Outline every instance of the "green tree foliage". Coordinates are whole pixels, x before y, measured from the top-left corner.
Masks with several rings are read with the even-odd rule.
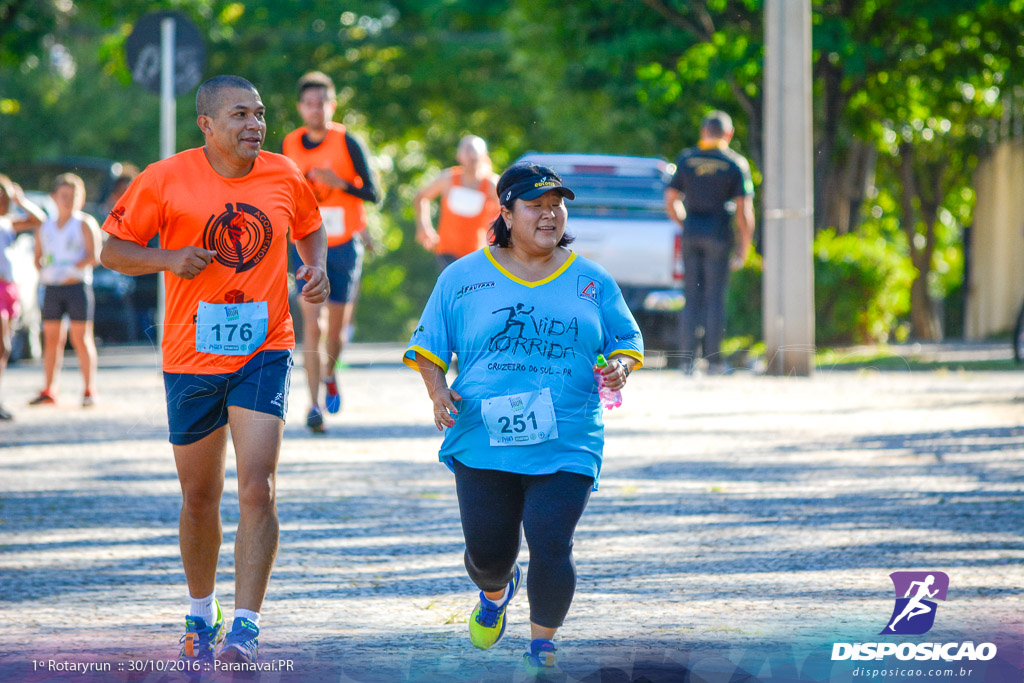
[[[298,125],[293,84],[304,71],[318,68],[333,76],[339,87],[339,119],[367,142],[386,193],[372,220],[377,249],[367,266],[357,327],[364,338],[401,338],[407,332],[434,282],[433,258],[413,242],[411,199],[417,187],[452,162],[457,139],[470,132],[488,139],[498,171],[527,150],[642,154],[670,158],[695,140],[700,116],[713,107],[731,112],[737,125],[736,147],[754,160],[755,182],[759,183],[764,0],[581,0],[568,4],[541,0],[350,0],[268,0],[259,3],[222,0],[92,0],[0,0],[0,156],[7,171],[23,161],[74,154],[115,158],[144,166],[158,158],[158,97],[133,85],[123,54],[124,42],[141,13],[169,8],[184,13],[199,26],[208,50],[206,76],[234,72],[256,82],[268,106],[268,150],[278,150],[283,136]],[[961,272],[960,227],[969,223],[974,200],[969,178],[990,119],[1001,115],[1003,91],[1021,81],[1023,0],[812,0],[817,225],[886,239],[906,251],[919,275],[913,287],[913,328],[919,337],[935,336],[932,300],[953,289]],[[201,144],[190,96],[177,100],[178,148]]]
[[[883,187],[896,194],[900,229],[915,274],[911,287],[911,333],[918,339],[941,339],[938,301],[952,288],[950,269],[962,274],[961,227],[969,223],[973,207],[972,174],[984,143],[983,134],[1001,110],[1000,86],[1010,78],[1019,83],[1020,69],[1014,66],[1023,36],[1018,22],[1013,19],[1024,7],[1022,2],[964,1],[942,4],[920,2],[902,3],[894,11],[905,29],[879,47],[889,60],[864,76],[860,92],[850,100],[853,121],[864,127],[882,154],[876,168]],[[882,203],[872,206],[873,217],[886,215]]]

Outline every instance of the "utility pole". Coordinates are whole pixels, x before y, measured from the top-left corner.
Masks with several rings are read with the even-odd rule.
[[[813,264],[812,260],[813,210],[811,35],[810,0],[767,0],[765,5],[764,154],[763,326],[769,375],[808,376],[813,372],[814,341]]]

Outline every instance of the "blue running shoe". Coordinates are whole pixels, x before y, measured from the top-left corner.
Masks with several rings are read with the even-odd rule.
[[[179,655],[180,659],[188,658],[212,663],[214,656],[214,648],[224,637],[225,628],[223,615],[219,602],[215,600],[216,614],[214,624],[208,625],[203,617],[186,616],[186,631],[179,641],[182,646]]]
[[[550,640],[537,638],[531,642],[530,650],[524,654],[524,663],[527,675],[535,680],[546,681],[557,681],[563,679],[564,675],[557,665],[555,656],[556,648]]]
[[[486,598],[484,591],[480,592],[478,604],[472,613],[469,623],[469,628],[472,644],[479,649],[489,649],[499,642],[505,632],[507,621],[507,607],[517,592],[521,582],[521,570],[517,563],[513,570],[513,576],[506,589],[508,597],[503,604],[499,605]]]
[[[338,385],[335,377],[331,376],[323,379],[326,392],[326,405],[327,411],[331,414],[335,414],[339,412],[341,408],[341,397]]]
[[[249,663],[256,663],[258,655],[258,641],[259,629],[252,621],[242,618],[234,618],[232,629],[226,636],[218,658],[222,661]]]
[[[308,428],[315,433],[323,433],[325,430],[323,416],[318,406],[312,407],[307,415],[306,422]]]

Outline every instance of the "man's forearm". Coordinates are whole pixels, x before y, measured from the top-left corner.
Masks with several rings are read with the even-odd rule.
[[[301,259],[304,264],[324,269],[326,261],[327,247],[326,233],[322,224],[319,229],[303,238],[296,241],[295,245]]]
[[[141,275],[161,272],[168,269],[167,251],[161,248],[151,248],[126,240],[111,236],[103,246],[100,256],[100,263],[107,268],[128,275]]]
[[[681,192],[672,188],[667,188],[664,195],[665,210],[668,217],[682,227],[686,214],[685,208],[682,200],[683,196]]]

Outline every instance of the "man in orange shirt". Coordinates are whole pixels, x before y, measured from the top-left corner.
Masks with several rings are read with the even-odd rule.
[[[305,175],[319,203],[327,236],[328,253],[326,264],[331,293],[326,306],[305,301],[301,302],[303,322],[303,356],[311,403],[306,425],[315,432],[323,432],[323,418],[319,403],[321,379],[325,389],[325,403],[329,413],[337,413],[341,406],[341,396],[334,369],[342,353],[344,331],[349,325],[357,295],[362,264],[363,246],[361,234],[367,224],[364,202],[377,202],[378,193],[367,163],[368,155],[363,145],[346,130],[345,126],[332,121],[337,106],[334,82],[323,72],[310,72],[299,80],[298,111],[305,125],[286,135],[283,144],[283,153],[294,161]],[[326,365],[323,370],[320,346],[322,337],[326,337]]]
[[[499,208],[496,190],[497,176],[493,172],[486,142],[478,136],[469,135],[462,138],[458,146],[456,157],[459,165],[445,170],[417,193],[413,203],[417,229],[417,240],[426,248],[436,254],[438,269],[442,270],[459,258],[486,245],[487,230],[498,214]],[[430,201],[441,196],[441,204],[437,231],[431,224]]]
[[[290,232],[305,263],[297,275],[307,280],[301,295],[312,304],[324,301],[330,292],[324,267],[326,240],[315,198],[293,161],[261,149],[266,130],[264,106],[253,84],[237,76],[217,76],[201,85],[196,95],[197,121],[206,143],[151,165],[131,183],[102,226],[110,235],[101,256],[104,266],[130,275],[163,272],[167,295],[162,352],[171,442],[183,495],[179,541],[191,600],[181,654],[192,673],[212,670],[215,645],[222,639],[221,660],[255,662],[260,611],[278,545],[275,481],[287,402],[294,337],[288,308],[287,243]],[[222,541],[220,501],[223,492],[228,424],[236,456],[240,515],[235,544],[235,616],[231,631],[224,637],[224,619],[214,591],[219,548]],[[153,235],[159,235],[159,248],[146,247]]]

